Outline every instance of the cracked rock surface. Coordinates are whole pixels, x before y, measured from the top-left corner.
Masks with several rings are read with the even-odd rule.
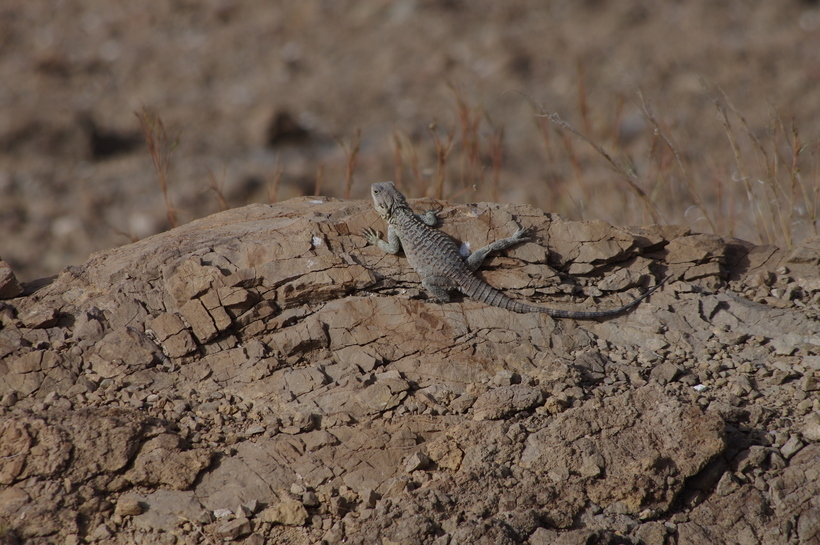
[[[358,235],[364,227],[386,228],[369,203],[302,198],[281,203],[232,209],[124,247],[94,254],[84,266],[66,269],[52,283],[31,294],[9,279],[0,315],[0,541],[4,543],[387,543],[484,543],[809,544],[820,540],[820,322],[820,250],[815,239],[790,252],[670,227],[614,228],[602,222],[570,222],[527,206],[439,204],[442,230],[476,248],[515,232],[516,225],[535,228],[537,239],[490,258],[478,274],[510,296],[558,308],[614,307],[623,304],[669,275],[668,283],[629,313],[597,321],[556,320],[539,314],[515,314],[460,297],[445,305],[429,302],[403,255],[385,255]],[[417,201],[417,211],[436,204]]]

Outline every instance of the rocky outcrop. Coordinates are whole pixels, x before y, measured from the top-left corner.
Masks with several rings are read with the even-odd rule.
[[[184,544],[216,539],[246,542],[335,543],[814,543],[820,527],[814,498],[820,423],[819,249],[814,239],[789,252],[669,227],[615,228],[601,222],[569,222],[529,207],[481,204],[443,208],[443,230],[476,248],[513,232],[516,224],[534,227],[539,238],[490,259],[480,275],[512,296],[556,307],[619,306],[667,275],[670,282],[629,314],[586,323],[515,314],[468,300],[442,305],[426,301],[417,277],[404,260],[369,247],[359,234],[364,227],[385,228],[370,205],[304,197],[273,206],[254,205],[217,214],[131,245],[95,254],[85,265],[64,270],[48,287],[5,301],[0,312],[0,531],[7,542],[124,543],[166,543],[170,534]]]

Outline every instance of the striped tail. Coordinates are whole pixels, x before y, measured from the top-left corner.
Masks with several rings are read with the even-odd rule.
[[[605,310],[583,311],[556,309],[523,303],[510,298],[475,276],[465,275],[458,282],[463,292],[468,296],[483,303],[519,313],[543,313],[556,318],[579,319],[591,319],[605,317],[619,314],[635,306],[654,292],[664,284],[668,278],[627,304],[618,308]]]

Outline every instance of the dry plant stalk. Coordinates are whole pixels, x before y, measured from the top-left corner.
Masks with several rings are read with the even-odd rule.
[[[347,155],[347,162],[345,176],[345,186],[344,199],[350,199],[351,191],[353,180],[353,175],[357,161],[360,147],[361,132],[361,128],[356,128],[352,141],[349,146],[342,145]]]
[[[402,178],[403,172],[402,143],[398,129],[394,127],[392,135],[392,140],[394,152],[394,159],[395,167],[394,182],[397,188],[401,191],[403,191]]]
[[[448,86],[453,91],[456,103],[457,115],[460,123],[461,145],[462,152],[461,159],[461,178],[463,187],[477,186],[479,182],[479,166],[480,162],[479,131],[484,112],[481,106],[470,106],[467,102],[460,87],[448,82]]]
[[[317,169],[317,173],[315,183],[314,192],[313,196],[319,196],[320,194],[324,176],[324,162],[320,162]]]
[[[428,131],[436,149],[437,167],[435,185],[435,198],[439,199],[443,199],[443,189],[446,171],[447,159],[453,147],[455,135],[455,129],[454,127],[449,130],[444,141],[438,133],[438,123],[434,120],[428,127]]]
[[[584,70],[582,62],[579,60],[577,64],[578,95],[579,99],[579,113],[580,113],[585,133],[591,135],[592,133],[591,123],[589,117],[589,110],[586,91]]]
[[[405,162],[407,162],[411,171],[416,188],[415,193],[423,196],[426,195],[427,187],[421,172],[419,157],[417,149],[412,139],[398,129],[394,129],[393,136],[395,162],[396,164],[396,179],[394,181],[399,189],[402,187],[397,180],[401,180]]]
[[[622,166],[615,162],[613,158],[600,146],[594,142],[567,122],[561,119],[557,113],[549,113],[538,105],[542,112],[538,115],[547,119],[557,126],[570,132],[586,143],[590,146],[609,163],[613,170],[626,182],[627,186],[639,199],[652,217],[655,223],[662,223],[662,217],[652,201],[646,193],[640,186],[637,177],[633,172],[625,170]],[[566,144],[569,139],[565,139]]]
[[[274,172],[272,181],[267,182],[267,187],[269,204],[273,204],[277,202],[278,198],[278,192],[281,181],[284,174],[284,168],[280,166],[279,155],[278,153],[276,159],[274,166]]]
[[[177,214],[168,192],[168,171],[174,151],[179,143],[178,139],[169,141],[165,128],[158,114],[151,111],[144,105],[140,111],[135,113],[146,141],[165,202],[167,218],[172,229],[178,226]]]
[[[218,180],[210,167],[207,167],[209,182],[208,189],[214,192],[218,202],[220,211],[224,211],[230,208],[224,196],[223,188],[226,175],[226,167],[223,163],[222,181]]]
[[[503,149],[504,127],[493,132],[490,138],[490,152],[492,163],[492,193],[494,202],[499,202],[500,171],[503,159]]]
[[[713,94],[702,80],[702,86],[711,97],[730,144],[752,214],[759,239],[764,244],[783,244],[790,249],[795,243],[795,226],[804,223],[810,223],[810,233],[817,235],[818,205],[818,194],[820,190],[820,181],[814,171],[810,181],[806,181],[800,171],[802,153],[810,148],[803,143],[793,119],[788,131],[780,117],[772,108],[768,133],[770,150],[756,137],[745,118],[721,89],[722,99]],[[755,159],[756,175],[751,174],[744,161],[742,152],[727,112],[727,108],[739,121],[745,135],[748,139]],[[810,161],[816,161],[817,155],[812,152]],[[786,157],[781,153],[781,149],[788,151]]]

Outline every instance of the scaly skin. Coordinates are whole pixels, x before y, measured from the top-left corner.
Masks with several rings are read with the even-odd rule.
[[[419,215],[414,214],[403,194],[397,190],[392,182],[371,184],[371,193],[375,208],[388,225],[387,241],[382,240],[379,233],[367,227],[362,234],[370,243],[391,254],[396,254],[403,248],[409,263],[422,279],[422,285],[438,301],[447,303],[450,299],[449,290],[459,289],[468,296],[484,303],[519,313],[544,313],[556,318],[583,319],[592,319],[615,315],[632,308],[659,288],[665,280],[628,304],[615,309],[592,311],[579,311],[547,308],[517,301],[508,297],[474,275],[488,254],[530,240],[530,230],[520,229],[510,237],[499,240],[474,252],[464,260],[454,241],[444,233],[433,228],[437,222],[436,212],[431,210]]]

